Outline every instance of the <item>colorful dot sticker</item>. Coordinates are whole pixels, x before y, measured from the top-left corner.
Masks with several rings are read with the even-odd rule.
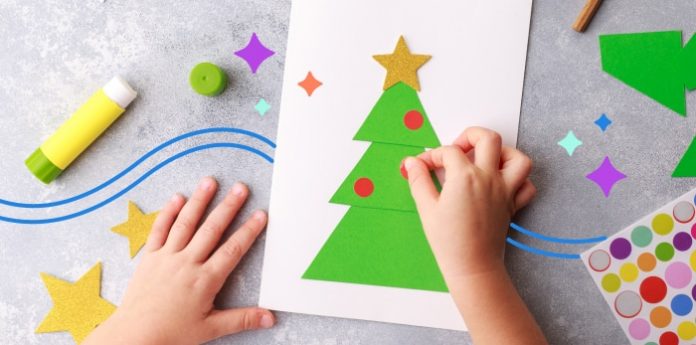
[[[629,333],[631,337],[637,340],[641,340],[645,339],[649,336],[650,332],[650,326],[646,320],[642,319],[634,319],[629,325]]]
[[[638,267],[644,272],[649,272],[653,270],[656,266],[656,259],[654,255],[648,252],[640,254],[637,260]]]
[[[670,324],[672,319],[672,315],[670,311],[666,307],[662,306],[658,306],[653,309],[650,313],[650,321],[652,325],[658,328],[662,328],[666,327]]]
[[[680,251],[685,251],[690,249],[692,245],[692,238],[690,234],[685,232],[679,232],[674,236],[673,241],[674,248]]]
[[[670,260],[671,260],[674,255],[674,250],[673,246],[669,243],[665,242],[658,244],[656,248],[655,249],[655,254],[657,258],[661,261],[666,262]]]
[[[679,294],[673,297],[670,305],[672,310],[676,315],[683,316],[688,315],[692,311],[693,307],[693,303],[692,299],[688,296],[683,294]]]
[[[608,273],[610,274],[605,275],[601,283],[602,287],[608,292],[614,292],[618,291],[621,285],[621,282],[620,277],[613,273]]]
[[[657,215],[653,218],[652,225],[653,230],[658,234],[662,235],[666,235],[670,233],[674,227],[674,223],[671,216],[667,214],[662,213]]]
[[[364,178],[359,178],[354,184],[354,190],[357,195],[364,198],[369,196],[373,193],[374,189],[374,185],[371,179],[363,177]]]
[[[690,265],[692,269],[692,270],[696,272],[696,251],[694,251],[690,256]]]
[[[659,341],[659,345],[678,345],[679,341],[677,334],[673,332],[665,332],[660,336]]]
[[[648,227],[644,226],[638,226],[632,230],[631,235],[631,240],[633,243],[635,245],[642,248],[648,246],[651,242],[653,237],[652,232]]]
[[[664,299],[666,295],[667,291],[667,287],[664,281],[660,277],[654,276],[650,276],[641,282],[639,290],[641,296],[646,302],[651,303],[658,303]]]
[[[686,287],[691,281],[692,277],[692,273],[690,267],[686,264],[682,262],[675,262],[670,264],[667,268],[665,272],[665,280],[669,286],[676,289],[680,289]]]
[[[625,263],[620,267],[619,274],[622,279],[623,280],[627,282],[631,282],[635,281],[638,277],[639,273],[638,268],[635,264],[628,262],[630,263]]]
[[[610,246],[610,251],[612,256],[617,259],[622,260],[626,258],[630,255],[631,251],[631,245],[629,241],[624,238],[619,237],[613,240]]]
[[[639,314],[642,308],[642,301],[639,295],[632,291],[623,291],[617,295],[614,305],[616,312],[620,315],[625,318],[632,318]]]
[[[696,239],[696,223],[694,223],[691,229],[691,234],[694,239]]]
[[[673,211],[673,215],[676,220],[681,223],[687,223],[691,221],[694,217],[696,211],[693,204],[686,201],[681,201],[675,205]]]
[[[415,110],[409,110],[404,116],[404,123],[407,128],[411,130],[415,130],[419,129],[422,125],[424,121],[424,119],[422,115],[419,111]]]
[[[692,340],[695,336],[696,338],[696,324],[693,322],[689,321],[685,321],[681,323],[680,323],[677,329],[677,333],[681,339],[686,340]]]
[[[590,254],[588,261],[591,268],[595,271],[600,272],[605,271],[609,267],[611,263],[611,259],[609,255],[606,251],[602,250],[596,250]]]

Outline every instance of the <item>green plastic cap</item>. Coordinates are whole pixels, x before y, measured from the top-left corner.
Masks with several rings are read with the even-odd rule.
[[[50,183],[58,177],[63,171],[50,161],[39,148],[32,153],[25,161],[25,164],[31,173],[35,176],[41,181],[46,184]]]
[[[199,94],[207,96],[217,96],[224,90],[227,84],[227,77],[223,70],[211,63],[207,62],[202,62],[195,66],[190,73],[190,79],[189,79],[191,87]]]

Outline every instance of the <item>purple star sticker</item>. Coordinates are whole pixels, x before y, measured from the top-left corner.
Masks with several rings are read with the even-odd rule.
[[[623,173],[616,169],[609,158],[610,157],[605,157],[604,160],[600,166],[592,172],[585,177],[596,183],[602,190],[605,196],[605,197],[609,197],[612,187],[619,181],[627,177]]]
[[[263,61],[275,54],[275,52],[269,49],[262,44],[254,32],[247,46],[240,50],[235,52],[234,54],[245,60],[251,69],[252,73],[256,73],[256,72]]]

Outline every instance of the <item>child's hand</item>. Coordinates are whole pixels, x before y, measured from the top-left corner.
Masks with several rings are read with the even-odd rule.
[[[249,190],[241,183],[236,183],[219,206],[214,209],[199,228],[198,224],[217,189],[217,183],[211,178],[204,178],[187,203],[181,195],[175,195],[162,210],[154,224],[144,249],[144,255],[128,287],[123,302],[112,317],[99,327],[85,340],[84,344],[199,344],[226,335],[248,330],[271,327],[275,322],[271,311],[255,307],[223,310],[214,309],[213,301],[227,278],[253,243],[266,224],[266,214],[259,210],[216,250],[219,240],[245,201]]]
[[[530,158],[513,148],[504,147],[498,134],[489,130],[474,127],[467,129],[455,142],[453,146],[442,147],[425,153],[416,158],[409,158],[404,162],[411,188],[425,232],[452,296],[469,330],[475,344],[530,344],[539,345],[546,344],[544,337],[516,290],[504,266],[503,259],[505,240],[511,216],[533,198],[536,190],[527,178],[531,168]],[[432,180],[430,170],[444,174],[441,193],[438,192]]]
[[[527,178],[531,168],[531,160],[515,148],[503,147],[498,133],[477,126],[466,130],[455,142],[454,146],[446,146],[426,152],[416,158],[409,158],[405,162],[412,193],[417,205],[426,234],[443,273],[446,279],[455,279],[469,275],[492,270],[502,267],[506,236],[510,220],[515,211],[527,204],[535,194],[535,188]],[[430,170],[444,169],[441,194],[432,182]]]

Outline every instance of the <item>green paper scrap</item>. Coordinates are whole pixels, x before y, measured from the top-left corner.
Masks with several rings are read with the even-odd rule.
[[[355,136],[354,140],[433,148],[441,145],[434,131],[426,113],[415,90],[402,82],[400,82],[384,91],[365,121]],[[404,125],[404,115],[411,110],[419,111],[423,116],[424,120],[422,125],[419,129],[411,130]]]
[[[417,213],[352,207],[346,213],[302,277],[308,279],[435,291],[440,292],[447,292],[448,290],[426,238]]]
[[[686,117],[686,105],[685,88],[692,89],[696,88],[696,44],[694,38],[682,49],[682,31],[665,31],[656,32],[603,35],[599,36],[602,65],[604,71],[656,101],[681,115]]]
[[[404,158],[417,155],[424,152],[424,148],[377,143],[373,142],[330,200],[331,203],[362,207],[408,211],[416,211],[415,204],[411,195],[407,179],[402,176],[400,169],[401,163]],[[369,197],[361,197],[354,192],[354,183],[361,178],[369,178],[374,186],[374,190]]]
[[[696,135],[692,142],[672,174],[672,177],[696,177]]]

